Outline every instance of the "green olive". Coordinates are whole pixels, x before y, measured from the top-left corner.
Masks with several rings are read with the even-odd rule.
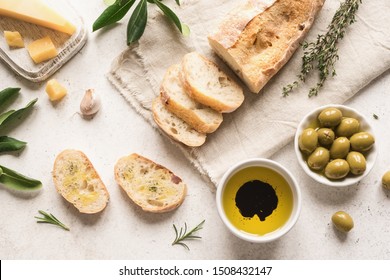
[[[333,159],[341,159],[346,157],[350,150],[350,141],[345,137],[340,137],[335,139],[330,149],[330,157]]]
[[[330,146],[333,142],[335,138],[335,134],[332,129],[326,128],[322,128],[317,131],[318,136],[318,140],[321,146]]]
[[[382,186],[386,189],[390,190],[390,171],[388,171],[383,175],[382,180]]]
[[[298,140],[299,146],[301,151],[307,154],[311,154],[315,149],[317,147],[318,141],[318,135],[316,131],[312,128],[306,128],[302,133],[299,138],[299,142]]]
[[[347,213],[343,211],[339,211],[335,213],[334,213],[331,218],[334,225],[337,229],[343,232],[348,232],[354,227],[354,223],[352,217]]]
[[[329,151],[325,148],[321,147],[317,147],[314,152],[308,157],[308,161],[307,162],[309,167],[314,170],[319,171],[325,168],[325,167],[329,161],[330,156]]]
[[[367,132],[360,132],[355,134],[350,138],[350,140],[351,146],[353,151],[363,152],[367,151],[371,149],[375,142],[375,139],[372,134],[371,134]]]
[[[337,136],[340,136],[349,137],[358,132],[359,132],[360,126],[360,124],[358,120],[354,118],[343,118],[340,123],[337,127],[335,131]]]
[[[364,155],[359,152],[355,152],[353,151],[348,154],[346,159],[350,167],[350,172],[355,175],[361,175],[366,169],[366,160],[364,156]]]
[[[347,176],[350,170],[350,169],[349,165],[347,161],[343,159],[335,159],[327,164],[325,168],[325,176],[330,179],[341,179]]]
[[[331,107],[323,110],[321,112],[318,117],[318,119],[322,127],[334,127],[338,125],[341,121],[342,117],[342,113],[339,109]]]

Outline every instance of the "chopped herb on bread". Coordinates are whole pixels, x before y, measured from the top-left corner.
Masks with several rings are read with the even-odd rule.
[[[92,214],[102,211],[106,206],[109,200],[109,194],[104,184],[91,162],[83,152],[75,150],[65,150],[57,156],[55,161],[52,174],[54,183],[57,190],[67,201],[71,203],[82,213]]]
[[[119,159],[115,166],[115,179],[118,184],[127,194],[132,201],[143,209],[143,210],[148,212],[159,213],[171,211],[180,206],[184,200],[187,187],[178,176],[163,166],[156,163],[151,160],[134,153],[128,156],[123,157]]]

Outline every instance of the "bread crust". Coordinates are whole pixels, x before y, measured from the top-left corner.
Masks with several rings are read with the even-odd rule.
[[[56,157],[53,168],[52,176],[55,187],[58,193],[66,200],[75,206],[81,213],[91,214],[97,213],[105,209],[109,200],[109,194],[102,180],[91,162],[85,154],[81,151],[68,149],[63,151]]]
[[[222,114],[217,112],[210,108],[204,106],[195,101],[194,101],[196,108],[188,108],[184,106],[178,102],[176,102],[175,98],[171,98],[171,93],[168,89],[167,85],[170,81],[169,80],[173,74],[179,74],[180,70],[180,65],[172,65],[168,69],[161,85],[160,90],[161,99],[167,109],[176,115],[187,123],[196,130],[201,133],[211,133],[215,131],[219,126],[223,120]],[[209,115],[211,114],[213,115],[209,117],[214,120],[211,122],[206,120],[207,122],[201,119],[201,118],[196,111],[201,111],[199,110],[208,111]],[[187,95],[181,82],[181,79],[177,75],[177,82],[180,83],[178,86],[182,87],[182,92]]]
[[[286,0],[278,0],[262,12],[249,20],[239,36],[233,35],[227,31],[234,21],[230,20],[223,21],[224,26],[220,26],[215,33],[208,36],[209,43],[212,48],[235,72],[245,83],[252,93],[258,93],[273,76],[286,64],[298,47],[300,42],[307,33],[312,25],[315,17],[323,5],[324,0],[304,0],[300,1]],[[251,0],[251,2],[256,2],[261,3],[265,0]],[[227,36],[230,39],[222,39]]]
[[[145,211],[155,213],[161,213],[168,212],[174,210],[180,206],[183,202],[187,193],[187,186],[182,182],[181,178],[176,175],[171,171],[167,168],[153,161],[138,154],[134,153],[130,155],[120,158],[117,162],[114,169],[115,179],[117,183],[126,193],[133,202],[139,206]],[[153,205],[142,199],[137,196],[137,190],[133,190],[139,186],[131,185],[131,188],[126,184],[135,184],[132,182],[130,182],[133,178],[126,180],[126,169],[131,162],[136,162],[140,164],[147,164],[153,167],[153,170],[148,170],[148,174],[156,171],[154,170],[159,170],[160,174],[162,172],[170,178],[172,184],[175,184],[177,190],[179,195],[173,200],[169,203],[161,206]],[[156,186],[156,192],[158,192],[158,186]]]
[[[188,66],[187,56],[194,54],[190,53],[183,57],[181,65],[182,65],[182,70],[180,73],[180,78],[182,82],[184,89],[188,93],[190,97],[194,99],[200,103],[205,105],[219,112],[224,113],[228,113],[232,112],[238,108],[242,104],[244,100],[244,96],[241,87],[237,84],[229,77],[219,69],[217,65],[202,55],[196,54],[204,63],[210,67],[217,69],[222,74],[227,78],[232,87],[236,87],[237,92],[241,92],[239,101],[230,104],[222,99],[211,96],[201,90],[191,83],[191,80],[189,72],[192,67]]]
[[[190,147],[198,147],[204,144],[206,139],[206,134],[200,133],[191,127],[181,119],[166,109],[164,105],[160,95],[155,98],[152,104],[152,111],[153,117],[156,123],[161,129],[163,131],[171,138],[176,141],[180,142]],[[191,139],[180,134],[180,131],[176,131],[176,133],[172,131],[172,127],[167,124],[159,113],[160,106],[164,107],[165,110],[171,114],[173,118],[177,119],[177,122],[183,122],[187,127],[189,129],[194,130],[190,133],[195,133],[196,137],[191,138]],[[177,130],[178,128],[174,128]]]

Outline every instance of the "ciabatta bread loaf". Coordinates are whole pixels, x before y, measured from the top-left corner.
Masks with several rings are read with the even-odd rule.
[[[181,205],[185,197],[187,187],[178,176],[166,168],[148,159],[137,154],[133,154],[119,159],[115,166],[115,178],[119,186],[126,192],[130,199],[144,210],[150,212],[158,213],[172,211]]]
[[[158,126],[169,136],[173,139],[186,145],[190,147],[196,147],[200,146],[204,144],[206,139],[206,134],[200,133],[194,129],[182,119],[178,117],[167,109],[163,103],[160,96],[159,96],[154,99],[152,106],[153,117]]]
[[[201,55],[195,52],[192,52],[185,55],[184,56],[181,63],[182,71],[180,77],[186,92],[194,99],[200,103],[210,107],[219,112],[225,113],[234,111],[241,105],[244,99],[243,89],[229,77],[213,62]]]
[[[214,33],[207,37],[212,48],[237,74],[245,83],[252,92],[258,93],[264,86],[287,62],[298,47],[300,42],[308,31],[312,24],[317,13],[323,5],[325,0],[250,0],[233,11],[222,22]]]
[[[200,133],[210,133],[215,131],[221,123],[223,119],[222,114],[206,106],[205,106],[191,98],[186,92],[179,77],[181,69],[180,64],[175,64],[168,68],[163,80],[160,90],[161,98],[167,109],[183,120]]]
[[[87,157],[83,152],[75,150],[65,150],[57,156],[55,161],[52,174],[54,183],[57,190],[67,201],[71,203],[82,213],[92,214],[102,211],[106,206],[109,200],[109,194],[105,186],[94,167]]]

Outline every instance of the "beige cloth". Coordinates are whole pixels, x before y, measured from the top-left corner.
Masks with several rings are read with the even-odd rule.
[[[316,107],[330,103],[341,104],[350,98],[362,88],[390,67],[390,28],[389,24],[390,0],[363,0],[357,15],[357,21],[348,28],[345,38],[338,43],[340,60],[336,64],[337,76],[329,79],[317,97],[308,98],[308,89],[316,83],[316,74],[287,98],[282,97],[282,87],[295,80],[300,70],[302,51],[298,50],[289,62],[267,85],[258,95],[245,92],[245,101],[237,111],[224,115],[224,121],[218,130],[208,136],[205,144],[201,147],[191,149],[175,143],[200,172],[216,184],[224,173],[232,164],[244,159],[256,157],[269,157],[292,140],[297,126],[303,116]],[[167,2],[178,14],[181,20],[190,26],[191,35],[185,39],[159,12],[149,15],[148,25],[145,33],[137,45],[124,51],[113,63],[111,71],[108,76],[110,80],[131,105],[155,127],[150,110],[152,100],[159,92],[159,85],[167,68],[171,65],[179,62],[184,54],[195,50],[216,61],[220,66],[226,67],[212,52],[207,41],[207,36],[217,25],[223,16],[242,1],[214,0],[216,1],[201,0],[183,1],[179,9],[173,1]],[[306,39],[312,41],[317,35],[325,32],[340,2],[336,0],[327,0]]]

